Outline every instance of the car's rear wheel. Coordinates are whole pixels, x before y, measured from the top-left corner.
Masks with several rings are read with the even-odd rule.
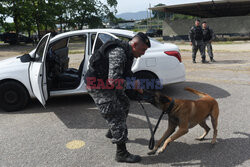
[[[0,107],[6,111],[10,112],[13,111],[17,111],[22,109],[27,105],[30,98],[29,94],[24,86],[17,82],[13,81],[8,81],[1,84],[0,85]]]
[[[158,79],[158,77],[154,74],[152,72],[146,71],[140,71],[142,72],[138,72],[133,75],[138,79]]]
[[[161,84],[159,78],[153,73],[149,71],[140,71],[142,72],[135,73],[134,76],[138,79],[140,80],[142,89],[158,89],[162,86],[159,85]]]
[[[161,83],[157,83],[159,80],[157,76],[153,73],[148,71],[142,71],[135,73],[134,76],[137,80],[140,80],[141,84],[141,88],[144,89],[149,89],[154,90],[158,88],[160,84]],[[132,90],[126,90],[126,93],[128,97],[132,100],[137,100],[138,96],[138,93],[136,91]],[[146,82],[151,82],[149,83]],[[157,86],[155,85],[158,84]]]

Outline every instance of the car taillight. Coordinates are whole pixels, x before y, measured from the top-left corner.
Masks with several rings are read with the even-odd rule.
[[[176,57],[179,61],[180,62],[182,62],[181,56],[179,52],[177,51],[165,51],[164,53],[170,56],[172,56]]]

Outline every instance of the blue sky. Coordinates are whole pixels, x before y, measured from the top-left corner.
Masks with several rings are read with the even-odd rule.
[[[117,0],[118,4],[117,8],[118,12],[117,14],[125,13],[127,12],[131,12],[146,11],[149,7],[150,3],[152,8],[153,7],[158,4],[160,3],[168,5],[179,4],[186,3],[190,3],[206,1],[212,1],[210,0]],[[103,2],[105,2],[105,0],[100,0]]]

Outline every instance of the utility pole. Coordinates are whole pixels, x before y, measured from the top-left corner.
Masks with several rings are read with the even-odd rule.
[[[147,10],[147,22],[146,29],[148,29],[148,7]]]
[[[149,11],[150,13],[149,12],[150,16],[150,29],[152,29],[152,24],[151,15],[151,11]],[[151,8],[151,4],[149,2],[149,8]]]
[[[159,16],[159,12],[155,13],[157,14],[157,28],[160,29],[160,24],[159,23],[160,21]]]

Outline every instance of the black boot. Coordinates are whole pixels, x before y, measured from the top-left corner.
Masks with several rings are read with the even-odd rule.
[[[210,58],[211,63],[212,62],[217,62],[212,58]]]
[[[111,139],[113,137],[111,132],[109,128],[107,132],[105,135],[107,138]]]
[[[130,154],[127,150],[126,148],[126,144],[124,143],[120,144],[117,144],[116,158],[114,159],[118,162],[120,162],[135,163],[141,161],[141,157],[137,155]]]
[[[202,62],[203,64],[208,63],[210,63],[204,59],[206,58],[202,58]]]
[[[196,63],[196,60],[194,58],[192,62],[195,63]]]

